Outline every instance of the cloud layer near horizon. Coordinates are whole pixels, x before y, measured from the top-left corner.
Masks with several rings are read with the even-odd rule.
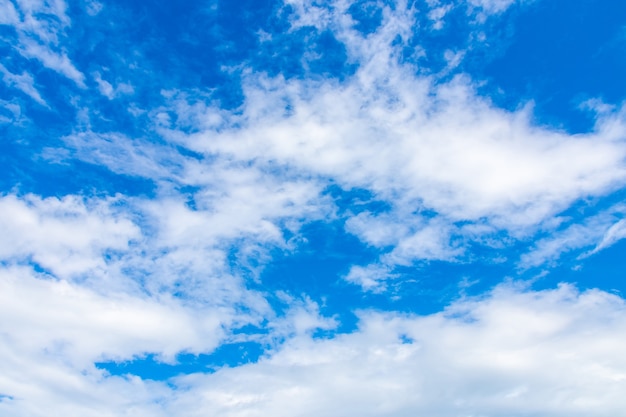
[[[130,413],[139,416],[219,414],[225,416],[251,416],[273,414],[278,416],[331,414],[338,416],[358,414],[370,416],[390,415],[399,416],[425,413],[443,416],[474,415],[584,415],[605,416],[616,415],[625,406],[622,393],[626,382],[626,364],[621,353],[626,346],[626,312],[622,298],[598,290],[581,293],[569,286],[538,292],[503,284],[484,297],[460,300],[438,314],[419,316],[361,311],[358,331],[328,339],[312,339],[307,333],[295,336],[256,363],[232,368],[226,367],[212,374],[198,373],[173,378],[168,384],[141,380],[134,376],[112,377],[100,370],[63,361],[63,351],[72,347],[60,344],[42,351],[34,348],[42,342],[30,339],[26,346],[14,337],[4,339],[3,350],[2,383],[11,387],[13,396],[0,402],[0,408],[15,416],[45,416],[50,409],[61,410],[68,416]],[[106,335],[118,349],[131,339],[120,331],[120,321],[113,320]],[[167,324],[162,322],[157,338],[172,340]],[[87,331],[102,335],[102,328],[82,329],[83,340]],[[126,321],[126,327],[138,330],[146,326]],[[105,340],[90,339],[102,349],[108,345]],[[90,314],[98,314],[98,303],[89,307]],[[175,329],[177,341],[187,330]],[[2,309],[12,308],[5,298]],[[118,314],[127,314],[120,305]]]

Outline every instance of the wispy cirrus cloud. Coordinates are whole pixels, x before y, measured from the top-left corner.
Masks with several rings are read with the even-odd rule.
[[[27,60],[35,60],[45,67],[71,80],[80,88],[86,88],[84,75],[76,67],[68,55],[67,46],[67,30],[71,25],[67,4],[61,0],[53,1],[19,1],[15,2],[5,1],[1,4],[3,19],[0,23],[11,27],[15,32],[4,34],[4,39],[18,55]],[[3,70],[5,82],[20,89],[41,105],[45,102],[33,85],[33,75],[29,73],[22,73],[19,83],[17,76],[10,77],[8,72]],[[23,62],[20,66],[27,67]]]
[[[4,65],[0,64],[0,73],[2,73],[3,79],[7,85],[18,89],[41,105],[47,106],[47,105],[34,85],[34,78],[29,74],[25,73],[19,74],[15,74],[9,71]]]
[[[19,51],[25,58],[38,60],[48,69],[55,71],[73,81],[78,86],[82,88],[86,88],[85,82],[85,77],[73,64],[65,51],[55,51],[51,50],[50,46],[33,41],[29,39],[23,39],[19,48]]]

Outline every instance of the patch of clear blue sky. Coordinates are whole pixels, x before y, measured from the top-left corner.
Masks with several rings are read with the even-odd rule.
[[[576,133],[589,131],[593,126],[593,115],[577,109],[581,102],[597,97],[609,104],[620,105],[626,96],[626,83],[623,78],[626,73],[626,2],[606,0],[552,0],[531,2],[508,12],[508,16],[492,29],[491,48],[474,49],[465,60],[464,68],[478,79],[485,79],[489,82],[482,89],[496,104],[509,108],[515,108],[522,102],[532,100],[535,104],[535,115],[538,122]]]
[[[76,3],[70,4],[71,27],[61,41],[76,67],[86,75],[87,89],[82,89],[66,78],[20,56],[13,48],[17,35],[5,27],[0,27],[2,64],[15,73],[30,72],[50,108],[44,107],[0,82],[0,99],[21,104],[24,119],[18,122],[0,124],[0,192],[15,190],[43,195],[100,194],[153,195],[153,181],[110,172],[106,168],[74,160],[59,165],[39,157],[45,147],[63,147],[61,138],[77,130],[78,107],[92,111],[90,122],[94,131],[123,133],[129,136],[158,140],[146,116],[133,117],[126,110],[131,106],[148,110],[163,103],[161,91],[170,89],[207,91],[225,108],[235,108],[242,103],[241,72],[244,68],[295,78],[333,78],[340,81],[353,74],[356,64],[348,62],[344,46],[329,32],[304,28],[287,33],[288,22],[293,10],[271,0],[161,2],[110,1],[97,17],[88,17]],[[515,7],[483,27],[487,41],[479,42],[470,36],[475,28],[461,7],[451,11],[442,30],[430,31],[427,17],[419,16],[415,34],[404,49],[403,60],[417,64],[418,73],[437,74],[445,67],[444,50],[467,51],[459,69],[483,83],[479,91],[501,107],[513,109],[533,99],[536,121],[572,132],[590,131],[594,117],[576,108],[582,101],[597,97],[611,104],[620,104],[626,96],[626,2],[611,0],[539,0]],[[305,294],[321,304],[322,314],[340,318],[339,332],[353,331],[356,321],[354,310],[369,308],[426,314],[437,311],[463,293],[480,294],[508,277],[527,278],[542,271],[533,270],[519,276],[515,263],[531,242],[521,242],[500,254],[508,261],[494,264],[494,250],[477,245],[471,248],[471,256],[457,262],[424,262],[396,269],[403,279],[389,283],[393,295],[366,293],[341,279],[352,265],[374,263],[381,252],[345,232],[341,218],[334,222],[315,222],[302,228],[304,242],[294,253],[273,253],[273,261],[264,268],[259,284],[249,283],[269,291],[285,290],[295,295]],[[97,365],[115,374],[132,373],[155,379],[257,360],[266,347],[254,342],[227,344],[209,355],[180,355],[178,365],[161,365],[153,355],[120,364],[110,362]],[[626,244],[622,242],[587,259],[577,260],[578,253],[565,254],[551,272],[535,284],[537,288],[553,286],[560,281],[576,282],[584,288],[599,287],[624,293],[622,260]],[[362,190],[329,189],[341,213],[355,209],[355,201],[368,202],[360,207],[377,213],[388,209]],[[350,11],[360,31],[370,34],[380,23],[381,13],[370,1],[355,2]],[[136,93],[112,101],[100,95],[91,76],[96,72],[111,82],[131,82]],[[601,210],[622,199],[620,194],[599,202],[590,210]],[[270,296],[273,307],[280,313],[285,305]],[[314,58],[304,65],[302,57],[308,50]],[[260,41],[261,32],[271,35],[265,43]],[[424,48],[426,56],[418,55],[418,45]],[[251,335],[264,329],[247,329]],[[576,207],[568,213],[576,217]]]
[[[224,366],[234,367],[257,361],[264,352],[264,346],[259,343],[251,342],[225,343],[209,354],[196,354],[184,353],[177,355],[175,363],[165,363],[153,353],[148,353],[144,357],[133,360],[120,362],[106,361],[94,363],[96,367],[106,371],[112,375],[125,375],[129,374],[139,376],[143,379],[158,380],[165,380],[180,375],[195,373],[210,373]]]

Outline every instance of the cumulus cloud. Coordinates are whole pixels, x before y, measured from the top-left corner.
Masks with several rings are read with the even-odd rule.
[[[2,315],[14,318],[3,324],[3,332],[8,335],[8,342],[18,350],[65,360],[79,368],[89,368],[95,361],[105,359],[128,359],[147,352],[158,352],[164,360],[173,360],[179,351],[203,352],[212,350],[224,336],[221,324],[228,318],[225,312],[207,310],[203,311],[186,310],[176,299],[154,299],[133,297],[123,294],[99,294],[81,286],[40,274],[35,276],[28,268],[15,267],[2,270]]]
[[[128,250],[130,240],[139,238],[139,230],[135,224],[123,215],[115,214],[115,199],[104,201],[95,200],[87,201],[75,196],[68,196],[61,199],[53,197],[43,199],[34,195],[28,195],[18,199],[15,195],[7,195],[0,198],[0,205],[3,215],[0,219],[0,231],[5,238],[0,246],[0,257],[5,261],[19,261],[30,260],[60,277],[67,277],[93,269],[104,267],[103,253],[108,250]]]
[[[271,414],[279,416],[332,414],[339,416],[359,414],[368,416],[429,414],[437,416],[527,414],[542,416],[575,415],[613,416],[625,406],[623,392],[626,381],[626,364],[621,353],[625,347],[626,312],[622,298],[597,290],[581,292],[565,284],[554,290],[528,291],[514,285],[503,284],[485,297],[458,300],[441,313],[424,316],[362,311],[357,331],[328,339],[312,338],[308,333],[300,333],[258,362],[233,368],[225,367],[212,374],[200,373],[173,378],[168,384],[142,381],[134,377],[109,377],[98,371],[68,372],[68,365],[55,359],[54,355],[27,351],[36,362],[24,361],[25,353],[17,355],[12,343],[4,344],[5,358],[0,389],[14,399],[1,402],[0,407],[13,415],[46,415],[51,407],[64,410],[69,416],[95,412],[118,414],[130,406],[136,415],[202,415],[210,413],[226,416],[259,416]],[[28,376],[28,384],[14,373],[16,357],[22,357],[22,375]],[[103,401],[105,394],[111,396],[110,401]],[[52,382],[57,389],[45,388]]]
[[[228,267],[227,254],[231,246],[222,242],[229,237],[211,229],[210,218],[194,223],[194,213],[181,206],[163,204],[158,207],[141,201],[123,200],[119,196],[103,200],[67,196],[63,198],[7,195],[0,200],[3,215],[0,221],[0,230],[5,238],[0,248],[5,295],[20,303],[22,309],[10,307],[7,300],[5,315],[13,308],[14,323],[24,314],[24,325],[7,329],[8,334],[40,335],[36,322],[48,329],[48,338],[42,341],[40,348],[48,348],[55,343],[54,334],[64,340],[58,329],[68,330],[68,344],[91,360],[103,356],[128,358],[148,352],[158,352],[171,359],[176,353],[186,350],[197,352],[211,351],[229,328],[259,322],[271,312],[262,294],[247,289],[244,281]],[[171,329],[185,330],[181,320],[199,324],[212,323],[207,331],[213,338],[196,336],[193,342],[183,342],[183,337],[170,336],[182,343],[166,349],[148,337],[140,336],[125,349],[124,337],[131,337],[135,330],[123,331],[102,351],[104,345],[81,331],[107,317],[110,326],[121,320],[138,327],[144,325],[156,332],[171,319]],[[254,231],[244,230],[229,231],[231,239]],[[278,238],[270,230],[270,237],[259,237],[259,245]],[[87,343],[96,353],[83,352],[82,343]],[[66,318],[76,321],[76,325],[61,322]],[[51,315],[53,310],[59,312],[58,321]],[[191,229],[200,238],[191,240]],[[48,294],[47,307],[42,300]],[[32,306],[42,307],[34,313]]]
[[[349,273],[345,276],[345,280],[358,285],[366,291],[381,292],[385,290],[387,281],[395,277],[391,272],[388,266],[373,264],[365,267],[356,265],[351,267]]]
[[[531,125],[526,112],[510,113],[494,108],[487,102],[474,96],[470,87],[461,79],[432,90],[426,81],[402,76],[406,69],[389,68],[395,84],[380,92],[380,100],[370,95],[376,87],[356,82],[347,86],[311,85],[289,82],[256,80],[251,85],[243,117],[246,129],[233,129],[208,137],[209,133],[189,136],[188,145],[198,151],[223,153],[244,159],[263,158],[282,162],[335,178],[346,188],[361,187],[375,191],[377,196],[387,200],[397,193],[416,209],[426,207],[455,220],[466,220],[489,216],[502,226],[512,228],[536,223],[584,195],[604,192],[620,183],[624,177],[621,114],[611,121],[620,123],[619,128],[610,130],[600,126],[597,132],[577,137]],[[282,101],[291,103],[291,114],[282,117]]]
[[[626,379],[626,364],[619,353],[626,342],[618,330],[626,326],[623,299],[598,291],[580,292],[569,286],[545,292],[528,292],[504,285],[484,299],[462,300],[450,306],[445,312],[429,316],[404,316],[393,314],[362,312],[358,331],[329,340],[293,339],[274,355],[255,364],[233,369],[224,369],[211,376],[195,375],[180,378],[176,382],[190,390],[174,401],[174,407],[192,415],[208,411],[230,416],[275,414],[279,416],[332,414],[339,416],[359,414],[368,416],[425,414],[442,416],[473,415],[533,414],[543,416],[568,414],[608,416],[619,411],[624,405],[622,393]]]

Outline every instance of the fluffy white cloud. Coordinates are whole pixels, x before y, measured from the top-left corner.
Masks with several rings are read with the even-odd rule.
[[[169,104],[152,112],[155,128],[170,144],[162,146],[116,134],[79,133],[65,138],[77,157],[107,166],[117,172],[202,187],[197,196],[206,208],[228,204],[231,195],[245,193],[231,201],[247,213],[257,226],[269,232],[283,216],[270,216],[271,209],[282,210],[274,201],[263,214],[253,215],[243,200],[263,201],[259,196],[278,191],[276,184],[285,183],[290,193],[306,189],[307,198],[288,197],[290,216],[297,217],[299,203],[311,208],[325,205],[321,198],[324,182],[332,181],[347,191],[356,188],[368,190],[378,200],[390,206],[387,213],[364,212],[347,219],[346,228],[370,245],[389,251],[380,261],[384,264],[409,264],[416,259],[451,260],[463,255],[466,243],[484,243],[501,231],[515,239],[527,239],[540,230],[555,228],[554,216],[581,198],[601,196],[621,187],[626,179],[625,110],[617,109],[600,113],[594,131],[579,136],[533,123],[531,105],[512,112],[499,109],[486,98],[477,95],[472,80],[462,74],[446,81],[421,74],[413,65],[400,63],[397,39],[409,39],[414,27],[416,10],[401,1],[394,8],[382,5],[382,23],[375,32],[364,35],[355,29],[346,2],[334,1],[332,9],[306,1],[287,2],[293,8],[292,29],[308,26],[330,31],[345,45],[350,61],[359,64],[355,74],[341,83],[336,80],[291,80],[254,73],[244,74],[244,104],[235,111],[226,111],[207,98],[171,91],[162,92]],[[193,159],[174,151],[176,145],[186,147],[203,156]],[[510,3],[481,4],[484,9],[500,10]],[[252,190],[260,190],[256,196],[247,194]],[[443,6],[436,2],[429,5],[434,8]]]
[[[5,261],[20,262],[31,260],[60,277],[68,277],[105,266],[103,255],[107,250],[120,251],[128,250],[130,241],[139,237],[140,233],[139,228],[123,213],[115,209],[116,198],[102,201],[97,199],[85,200],[75,196],[67,196],[61,199],[53,197],[43,199],[34,195],[29,195],[19,198],[14,195],[0,196],[0,232],[4,238],[0,246],[0,258]]]
[[[626,383],[626,362],[620,353],[626,344],[623,334],[626,324],[624,304],[620,298],[598,291],[580,293],[568,286],[545,292],[526,292],[503,285],[486,299],[459,301],[443,313],[421,317],[374,313],[362,313],[359,331],[330,340],[294,338],[279,352],[257,364],[231,369],[224,369],[211,376],[195,375],[179,378],[178,383],[189,389],[172,406],[190,416],[210,412],[228,416],[295,415],[391,415],[398,416],[422,414],[441,416],[531,414],[539,416],[576,415],[610,416],[625,407],[622,392]]]
[[[422,75],[417,67],[401,63],[397,40],[412,36],[416,10],[401,1],[395,8],[383,6],[381,27],[366,36],[356,31],[345,1],[333,2],[333,10],[309,1],[289,1],[295,10],[291,29],[308,26],[331,31],[346,47],[349,59],[359,67],[346,81],[289,79],[246,72],[243,87],[245,102],[232,112],[208,100],[186,101],[184,92],[162,92],[168,103],[148,113],[154,120],[145,135],[162,135],[156,140],[82,129],[64,138],[66,149],[46,152],[48,156],[75,158],[155,183],[154,199],[119,196],[111,198],[49,197],[5,195],[0,198],[0,261],[0,317],[0,353],[0,413],[19,416],[164,415],[276,416],[343,415],[384,416],[616,415],[625,408],[626,360],[626,310],[622,298],[597,290],[581,292],[565,285],[555,290],[531,291],[504,284],[481,298],[459,300],[440,313],[423,316],[362,310],[357,331],[328,338],[316,337],[316,330],[334,331],[339,323],[305,294],[271,293],[288,307],[280,317],[269,307],[268,294],[249,290],[243,275],[257,281],[272,248],[292,250],[302,223],[341,217],[326,192],[331,183],[347,191],[364,188],[385,209],[345,212],[346,230],[382,253],[372,265],[353,265],[344,279],[370,291],[383,292],[397,265],[410,265],[416,260],[453,260],[464,255],[468,242],[494,246],[561,230],[549,239],[541,239],[521,261],[522,266],[536,266],[557,258],[562,251],[593,247],[591,254],[625,237],[621,208],[570,222],[554,217],[583,197],[604,195],[623,186],[626,176],[625,110],[606,109],[591,133],[576,135],[532,123],[532,108],[506,112],[476,94],[473,82],[463,75],[444,80]],[[132,359],[150,352],[169,362],[180,352],[209,352],[247,323],[264,327],[254,338],[274,347],[258,363],[177,377],[166,382],[149,382],[133,376],[115,377],[95,368],[94,361]],[[81,84],[85,81],[58,42],[59,33],[69,24],[63,1],[0,3],[4,21],[20,29],[20,51]],[[475,1],[469,2],[487,13],[500,13],[511,1]],[[444,22],[449,3],[431,1],[430,19],[437,25]],[[111,99],[118,91],[96,73],[101,93]],[[34,79],[4,75],[28,88]],[[46,27],[40,13],[56,16]],[[448,55],[451,65],[463,55]],[[494,243],[492,237],[499,233],[506,237]],[[90,9],[95,15],[100,7],[91,2]]]
[[[346,281],[356,284],[362,287],[364,291],[382,292],[385,288],[386,281],[393,278],[397,278],[391,272],[389,267],[384,265],[375,264],[364,267],[355,265],[353,266],[345,277]]]
[[[211,351],[224,336],[223,323],[230,320],[226,310],[192,310],[184,308],[179,300],[164,296],[157,299],[134,297],[124,294],[100,294],[82,286],[41,274],[35,274],[27,267],[13,267],[1,270],[2,316],[13,318],[2,323],[2,332],[7,343],[23,353],[42,356],[46,360],[61,360],[79,369],[88,368],[97,360],[110,359],[127,359],[150,352],[157,352],[163,360],[172,361],[179,351],[202,352]]]
[[[5,333],[15,338],[17,334],[43,336],[40,348],[53,346],[55,333],[73,355],[94,360],[99,356],[129,357],[147,352],[156,352],[170,357],[183,350],[198,352],[211,351],[219,340],[233,328],[260,321],[272,313],[261,294],[246,289],[245,282],[228,267],[226,255],[232,243],[223,240],[229,238],[236,239],[251,231],[246,229],[227,236],[211,229],[210,219],[189,223],[195,214],[181,205],[176,211],[166,205],[147,207],[145,202],[126,201],[120,197],[105,199],[84,199],[74,196],[42,199],[32,195],[21,197],[8,195],[0,198],[0,231],[4,237],[0,246],[0,254],[3,294],[8,297],[2,315],[14,317]],[[154,336],[168,325],[172,331],[179,329],[182,335],[162,335],[171,342],[154,343]],[[102,319],[108,327],[120,321],[130,325],[128,332],[121,325],[119,332],[97,328]],[[261,244],[280,242],[280,237],[273,235],[250,241],[264,248]],[[191,231],[181,234],[170,229],[183,230],[190,226],[196,234],[206,229],[199,239],[189,239]],[[89,334],[90,326],[104,338],[111,336],[110,344]],[[142,326],[153,335],[144,336],[133,328]],[[37,323],[46,328],[44,337]],[[33,271],[40,269],[45,271],[38,275]],[[13,327],[22,318],[24,324]],[[189,327],[197,324],[202,331]]]
[[[576,137],[546,128],[531,125],[526,111],[510,113],[494,108],[486,100],[476,97],[464,79],[457,79],[448,85],[433,87],[426,80],[410,77],[406,68],[390,67],[388,71],[393,83],[375,94],[376,86],[353,81],[346,86],[306,84],[297,81],[257,80],[248,85],[248,100],[240,123],[245,123],[245,128],[189,136],[188,145],[199,151],[221,153],[245,160],[264,158],[332,177],[346,188],[361,187],[374,191],[382,199],[397,199],[418,209],[425,207],[454,220],[472,220],[487,216],[503,227],[525,226],[539,222],[582,196],[604,192],[622,183],[626,174],[623,161],[626,152],[621,114],[599,126],[596,132]],[[285,103],[290,103],[291,113],[283,115]]]
[[[445,84],[433,84],[431,79],[415,77],[408,67],[387,63],[384,79],[371,78],[367,65],[345,84],[288,81],[251,76],[245,86],[247,99],[241,115],[230,115],[220,127],[177,139],[195,151],[262,165],[277,164],[295,172],[308,172],[310,176],[330,178],[346,190],[361,188],[371,191],[377,199],[391,205],[390,215],[365,214],[348,222],[348,228],[369,243],[376,245],[394,244],[398,246],[399,259],[449,259],[459,252],[445,242],[450,233],[464,235],[467,227],[456,230],[459,222],[482,224],[492,231],[503,230],[513,236],[525,237],[550,224],[554,216],[578,199],[604,195],[622,186],[626,178],[624,112],[619,111],[599,121],[594,132],[575,136],[546,127],[532,125],[529,109],[512,112],[496,109],[487,99],[476,97],[470,82],[462,77]],[[421,211],[435,212],[436,220],[424,221],[419,219]]]
[[[440,313],[422,316],[361,311],[358,331],[328,339],[313,338],[309,333],[297,333],[276,351],[256,363],[232,368],[225,367],[212,374],[201,373],[173,378],[169,384],[145,382],[132,377],[108,377],[96,370],[69,372],[59,349],[56,354],[13,349],[15,341],[3,344],[4,357],[0,391],[14,399],[2,400],[0,407],[12,415],[46,416],[52,410],[63,410],[66,415],[119,415],[130,407],[135,415],[195,416],[210,413],[225,416],[304,416],[324,415],[406,416],[420,414],[442,416],[477,415],[596,416],[617,416],[625,406],[626,362],[622,354],[626,346],[626,309],[622,298],[597,290],[580,292],[566,284],[554,290],[530,291],[509,284],[498,287],[486,297],[459,300]],[[149,326],[134,336],[150,334]],[[113,336],[95,336],[105,340]]]

